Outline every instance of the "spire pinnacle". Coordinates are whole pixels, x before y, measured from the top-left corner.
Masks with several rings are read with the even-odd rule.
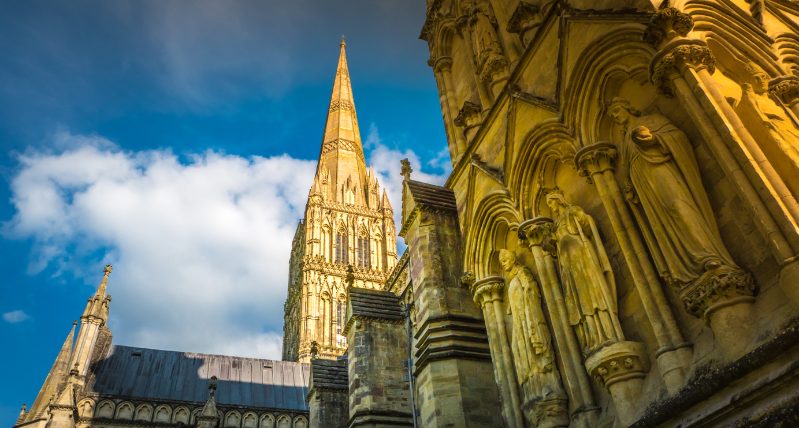
[[[104,298],[106,294],[108,278],[112,271],[112,267],[110,264],[105,266],[104,271],[104,276],[98,289],[95,295],[96,298]]]

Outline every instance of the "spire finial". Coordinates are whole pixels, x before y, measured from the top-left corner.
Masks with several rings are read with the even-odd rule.
[[[346,41],[345,43],[346,36],[344,35],[340,36],[342,37],[340,45],[341,47],[345,47],[346,45]]]
[[[410,175],[413,171],[411,168],[409,160],[407,158],[400,161],[402,166],[401,171],[401,175],[404,176],[404,181],[410,181]]]

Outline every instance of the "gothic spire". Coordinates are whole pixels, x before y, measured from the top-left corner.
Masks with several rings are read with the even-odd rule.
[[[73,323],[72,328],[65,341],[42,387],[29,412],[27,412],[27,420],[30,421],[42,416],[51,400],[56,398],[55,396],[61,383],[65,380],[68,374],[73,346],[76,322]]]
[[[317,173],[317,177],[326,169],[330,174],[330,186],[336,200],[341,202],[346,200],[342,187],[350,176],[357,185],[358,190],[354,198],[357,203],[364,204],[363,193],[366,186],[366,167],[357,119],[345,52],[346,43],[342,40],[340,47],[340,55],[329,106]]]

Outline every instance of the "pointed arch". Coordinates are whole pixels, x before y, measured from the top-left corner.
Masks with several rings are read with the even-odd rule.
[[[172,423],[177,424],[175,423],[181,422],[184,424],[190,424],[190,413],[188,407],[184,406],[180,406],[173,411]]]
[[[281,414],[277,419],[277,428],[291,428],[291,426],[292,420],[290,416],[285,414]]]
[[[266,413],[260,416],[260,424],[259,428],[275,428],[275,417],[270,413]]]
[[[89,418],[94,415],[95,403],[93,399],[89,398],[85,398],[79,402],[77,406],[78,412],[81,418]]]
[[[308,423],[305,417],[301,415],[294,417],[293,426],[293,428],[308,428]]]
[[[155,422],[171,423],[170,422],[172,414],[172,410],[170,406],[163,404],[165,405],[159,405],[155,410],[153,420]]]
[[[115,418],[116,419],[130,420],[133,419],[134,407],[132,403],[128,402],[123,402],[117,406]]]
[[[115,409],[115,405],[113,401],[109,400],[103,400],[97,405],[94,418],[110,419],[114,417]]]
[[[508,247],[508,242],[516,242],[515,234],[522,219],[507,192],[495,192],[485,197],[478,205],[468,234],[471,238],[468,243],[464,257],[465,270],[473,271],[479,279],[500,273],[498,251]]]
[[[145,421],[149,422],[152,421],[153,413],[153,407],[148,403],[144,403],[139,405],[136,409],[135,413],[134,420],[141,421]]]
[[[238,428],[241,426],[241,414],[235,410],[231,410],[225,415],[223,427]]]

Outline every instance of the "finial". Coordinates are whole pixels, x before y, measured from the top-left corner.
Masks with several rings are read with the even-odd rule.
[[[345,35],[341,35],[342,39],[340,45],[342,47],[346,46],[346,42],[345,41],[346,37]]]
[[[73,322],[73,326],[76,326],[78,323],[78,321],[76,320],[74,321]]]
[[[312,360],[313,359],[318,359],[319,355],[318,348],[318,344],[316,341],[312,341],[310,351]]]
[[[413,171],[411,168],[409,160],[407,158],[400,161],[402,166],[401,171],[401,175],[404,176],[404,181],[410,181],[410,175]]]
[[[105,266],[104,270],[104,274],[108,275],[109,274],[112,272],[112,265],[109,264]]]
[[[27,407],[27,406],[26,402],[25,405],[24,403],[21,409],[22,412],[25,412]]]
[[[73,369],[70,371],[70,375],[74,376],[78,376],[79,374],[79,364],[77,361],[74,365]]]
[[[215,376],[211,376],[208,388],[210,390],[210,394],[213,395],[215,390],[217,389],[217,379],[219,379]]]
[[[354,283],[355,278],[354,274],[354,270],[351,264],[349,264],[347,270],[347,274],[345,278],[345,281],[348,285],[348,287],[352,287]]]

